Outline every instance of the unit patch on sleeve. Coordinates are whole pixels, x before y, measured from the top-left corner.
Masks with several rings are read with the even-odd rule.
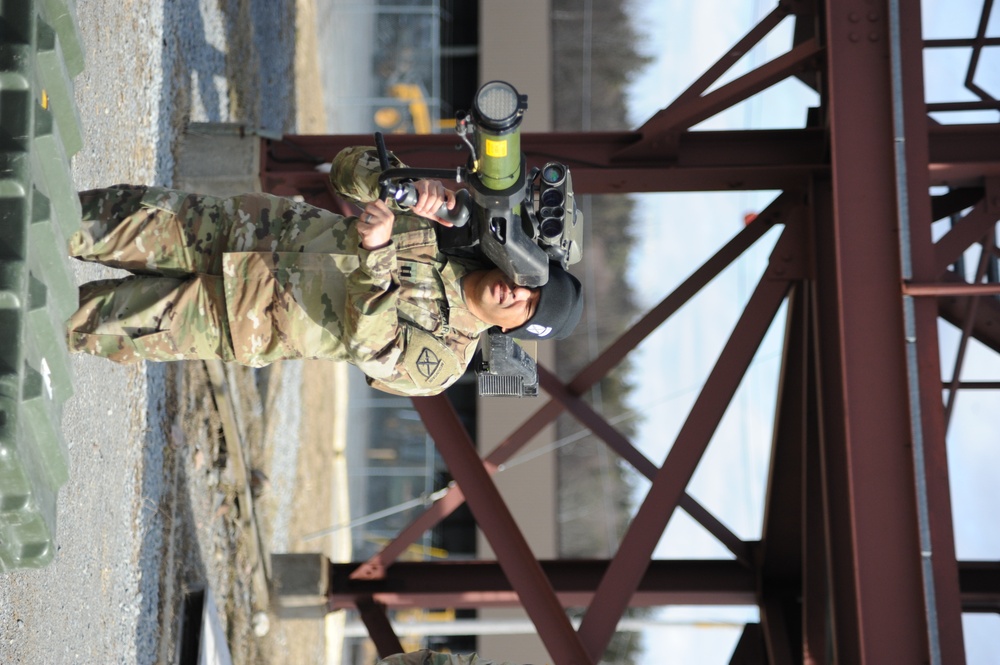
[[[439,340],[428,333],[411,328],[408,340],[404,363],[408,372],[415,383],[425,388],[441,386],[464,371],[456,355]]]
[[[423,348],[420,352],[416,365],[419,372],[426,380],[430,380],[440,368],[441,362],[437,355],[433,351],[428,348]]]

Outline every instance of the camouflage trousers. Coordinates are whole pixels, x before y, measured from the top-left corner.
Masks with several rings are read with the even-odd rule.
[[[289,228],[278,220],[296,219],[307,225],[311,211],[284,198],[258,194],[221,198],[143,187],[120,186],[81,193],[82,228],[69,239],[70,256],[130,271],[132,276],[89,283],[80,288],[79,308],[66,324],[69,349],[102,356],[123,364],[142,360],[235,359],[227,316],[223,272],[223,255],[235,246],[250,249],[282,247],[282,239],[263,231]]]
[[[221,200],[210,197],[189,196],[171,210],[142,206],[147,187],[120,187],[81,193],[83,220],[81,229],[70,238],[70,256],[134,272],[133,276],[91,282],[80,287],[79,308],[67,323],[69,349],[94,354],[122,363],[132,363],[143,359],[162,360],[201,358],[233,359],[232,344],[229,338],[221,266],[221,244],[225,238],[224,217],[211,214]],[[202,227],[200,238],[189,244],[186,219],[212,220],[216,222]],[[153,252],[153,242],[170,252]]]

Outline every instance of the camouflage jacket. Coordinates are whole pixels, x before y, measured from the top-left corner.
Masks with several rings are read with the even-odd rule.
[[[257,366],[282,358],[316,358],[345,360],[361,368],[374,387],[393,393],[415,396],[439,393],[458,379],[471,361],[481,332],[490,327],[467,310],[460,281],[467,272],[482,266],[464,263],[438,251],[434,222],[397,210],[391,245],[370,251],[360,247],[355,217],[343,217],[289,201],[285,210],[271,208],[269,212],[273,227],[281,227],[281,236],[271,243],[261,228],[249,223],[243,241],[235,234],[222,260],[229,324],[237,362]],[[376,198],[379,166],[373,149],[348,148],[335,158],[330,176],[333,185],[342,196],[361,204]]]
[[[394,655],[378,661],[378,665],[511,665],[510,663],[489,661],[481,659],[475,654],[464,655],[439,653],[428,650],[422,650],[414,652]]]

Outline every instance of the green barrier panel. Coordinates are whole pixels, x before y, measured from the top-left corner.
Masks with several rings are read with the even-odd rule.
[[[0,573],[16,568],[38,568],[50,562],[54,553],[53,538],[56,526],[56,491],[47,484],[37,459],[33,456],[23,454],[29,437],[21,432],[16,401],[0,397]],[[16,439],[18,445],[8,445]]]
[[[66,254],[66,238],[80,226],[80,206],[70,168],[70,157],[82,148],[82,132],[71,79],[83,70],[83,57],[75,16],[75,4],[69,0],[0,0],[0,163],[0,341],[0,482],[0,572],[45,566],[54,556],[57,490],[69,479],[68,456],[61,428],[62,406],[72,394],[72,372],[65,344],[65,321],[77,306],[77,292]]]
[[[74,154],[83,148],[82,126],[74,98],[72,84],[59,41],[54,30],[42,20],[37,22],[37,71],[43,92],[42,106],[52,112],[59,130],[65,152],[69,154]]]
[[[67,449],[61,431],[62,402],[55,399],[53,377],[47,359],[43,353],[43,345],[35,335],[25,338],[25,363],[23,369],[18,433],[26,455],[30,453],[39,465],[39,471],[48,486],[56,490],[68,480],[69,474]],[[62,357],[66,355],[64,345],[59,344]]]
[[[36,107],[34,111],[35,115],[34,138],[31,154],[35,167],[35,184],[39,190],[49,198],[52,211],[67,237],[73,233],[79,225],[81,217],[81,207],[71,175],[69,157],[66,153],[61,140],[61,136],[52,114],[46,109]]]
[[[56,527],[56,491],[45,483],[31,457],[14,454],[5,447],[1,447],[4,454],[0,455],[0,544],[0,573],[17,568],[39,568],[49,563],[56,550],[52,542]],[[0,414],[7,412],[6,400],[0,399]],[[6,424],[16,431],[16,423],[8,419]],[[22,441],[27,437],[17,436]]]
[[[29,265],[32,275],[43,275],[46,286],[47,307],[61,326],[78,307],[78,291],[72,276],[70,261],[66,249],[68,239],[52,218],[50,204],[47,197],[36,190],[33,192],[32,217],[28,235]]]
[[[56,309],[48,307],[48,290],[44,283],[35,277],[36,273],[29,270],[28,277],[29,301],[25,328],[31,332],[26,359],[30,368],[39,373],[42,378],[48,399],[57,405],[61,404],[72,396],[72,375],[65,342],[65,318],[57,317]],[[27,400],[27,387],[22,399]]]
[[[84,71],[84,54],[79,35],[74,0],[42,0],[39,4],[44,20],[56,30],[68,73],[73,78]]]

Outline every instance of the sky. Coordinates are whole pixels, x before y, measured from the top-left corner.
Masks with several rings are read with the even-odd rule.
[[[773,229],[737,264],[729,268],[640,347],[633,366],[656,370],[637,370],[633,408],[644,414],[635,443],[653,461],[661,463],[762,271],[777,235]],[[687,490],[744,539],[756,539],[760,534],[784,318],[779,314]],[[632,5],[637,29],[644,38],[639,49],[656,60],[635,79],[630,91],[630,123],[636,127],[670,102],[775,6],[771,2],[724,0],[635,0]],[[735,193],[655,194],[639,196],[641,244],[629,276],[646,310],[657,303],[743,226],[744,214],[761,210],[776,196],[775,192]],[[1000,501],[1000,483],[995,482],[1000,456],[994,414],[1000,406],[1000,391],[962,391],[949,432],[949,461],[959,559],[1000,559],[1000,531],[989,518]],[[756,608],[668,608],[659,615],[668,620],[688,619],[701,626],[689,628],[672,625],[647,631],[645,663],[727,663],[745,620],[757,620]],[[806,108],[819,102],[816,94],[797,81],[786,81],[701,124],[696,129],[803,127]],[[974,35],[983,0],[924,0],[924,37],[969,37]],[[730,557],[729,553],[679,510],[656,549],[656,558]],[[969,52],[950,48],[925,57],[928,101],[972,99],[961,85]],[[1000,657],[1000,617],[968,614],[964,619],[968,664],[993,663]],[[786,19],[766,40],[737,63],[722,83],[787,51],[791,42],[792,19]],[[1000,358],[973,342],[962,373],[963,380],[996,380],[1000,375]],[[976,82],[1000,98],[1000,53],[985,55]],[[941,323],[942,376],[951,377],[959,334],[954,327]],[[997,122],[996,113],[938,119],[944,122]],[[994,10],[987,35],[1000,34],[1000,11]],[[637,503],[649,488],[648,481],[638,482]],[[974,266],[978,256],[970,253],[969,262]]]

